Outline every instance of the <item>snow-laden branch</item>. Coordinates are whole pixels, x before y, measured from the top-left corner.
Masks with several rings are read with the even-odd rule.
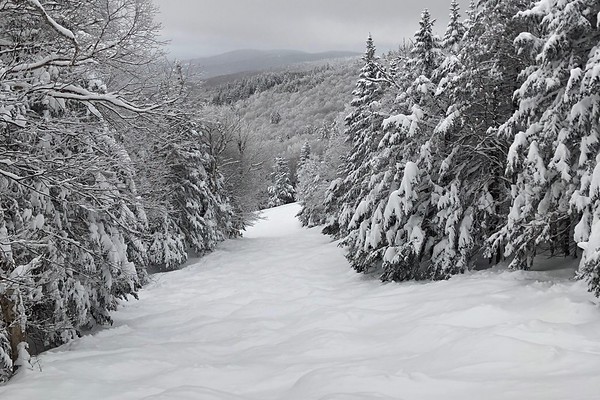
[[[136,113],[148,113],[162,106],[159,104],[147,107],[141,107],[133,104],[123,99],[118,94],[110,94],[95,93],[78,86],[71,84],[58,84],[30,85],[21,83],[21,86],[31,91],[44,92],[49,96],[56,98],[75,100],[83,102],[101,102],[113,105],[113,106]]]
[[[45,9],[42,5],[38,0],[27,0],[29,4],[39,10],[44,16],[47,21],[53,28],[56,31],[63,36],[71,40],[77,45],[77,41],[74,33],[70,30],[66,28],[58,23],[47,13]]]
[[[86,60],[80,60],[76,62],[72,59],[67,59],[63,56],[56,55],[50,55],[38,61],[30,63],[25,63],[16,65],[10,68],[9,72],[15,73],[16,72],[28,71],[40,68],[49,65],[67,67],[67,66],[87,64],[96,63],[95,61],[90,59]]]
[[[46,20],[54,30],[72,42],[75,48],[75,49],[72,61],[73,63],[76,59],[80,47],[76,37],[74,33],[54,20],[47,12],[42,4],[37,0],[27,0],[28,3],[41,12]]]
[[[398,89],[402,89],[401,87],[396,81],[383,66],[377,63],[374,63],[374,64],[378,71],[382,74],[383,78],[376,79],[374,78],[367,78],[367,81],[368,80],[375,83],[387,83]]]
[[[20,181],[24,180],[24,178],[15,174],[11,172],[0,169],[0,175],[4,176],[15,181]]]

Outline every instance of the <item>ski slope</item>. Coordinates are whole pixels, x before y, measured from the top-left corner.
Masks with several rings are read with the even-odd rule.
[[[342,250],[315,229],[302,229],[294,218],[299,206],[290,205],[266,211],[265,218],[249,230],[244,238],[223,243],[217,251],[183,270],[157,275],[152,283],[140,293],[140,300],[127,302],[114,316],[115,325],[35,358],[35,369],[23,372],[0,390],[0,399],[23,400],[51,399],[64,400],[118,399],[229,400],[433,400],[472,399],[583,400],[600,399],[600,308],[596,299],[587,293],[583,283],[569,280],[572,270],[545,272],[509,272],[497,270],[471,273],[442,282],[426,283],[381,284],[377,279],[351,272],[342,255]]]

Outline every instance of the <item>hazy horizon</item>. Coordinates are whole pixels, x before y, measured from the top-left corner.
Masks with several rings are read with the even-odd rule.
[[[315,53],[331,51],[342,51],[363,52],[365,40],[370,32],[380,53],[395,49],[405,40],[410,40],[417,29],[422,10],[428,8],[436,21],[435,30],[440,36],[444,33],[448,19],[450,0],[423,0],[419,1],[375,0],[367,5],[357,0],[330,0],[326,2],[311,0],[296,2],[281,0],[255,0],[251,2],[236,0],[222,0],[218,2],[206,0],[153,0],[160,10],[156,18],[162,25],[161,38],[170,42],[167,46],[170,57],[184,59],[208,57],[238,50],[293,50]],[[469,1],[460,0],[462,17]]]
[[[286,51],[295,52],[299,52],[309,54],[317,54],[339,52],[343,52],[360,54],[364,51],[356,50],[344,50],[332,49],[320,51],[307,51],[289,48],[276,48],[268,49],[246,48],[241,48],[237,49],[229,50],[219,53],[211,54],[200,56],[195,57],[198,58],[208,58],[215,57],[231,53],[242,52],[288,52]]]

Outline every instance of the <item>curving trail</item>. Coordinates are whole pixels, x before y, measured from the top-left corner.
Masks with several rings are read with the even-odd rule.
[[[266,218],[248,231],[243,239],[227,241],[214,253],[180,271],[157,275],[154,282],[141,293],[140,300],[128,302],[115,316],[115,326],[41,355],[34,371],[25,371],[0,390],[0,399],[115,400],[143,399],[204,400],[430,400],[473,399],[588,400],[600,397],[600,308],[581,282],[569,281],[570,269],[547,272],[508,272],[496,270],[466,274],[446,282],[427,283],[381,284],[376,279],[350,272],[339,248],[316,229],[302,229],[294,218],[299,206],[291,205],[265,211]]]

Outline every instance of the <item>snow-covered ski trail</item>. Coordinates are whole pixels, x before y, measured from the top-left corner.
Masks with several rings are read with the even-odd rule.
[[[35,369],[19,375],[0,390],[0,400],[74,399],[293,400],[471,399],[586,400],[598,398],[600,391],[600,310],[594,298],[586,292],[583,283],[568,280],[569,270],[550,273],[486,271],[459,276],[447,282],[386,284],[350,271],[339,248],[316,229],[302,229],[294,217],[299,207],[290,205],[267,211],[265,217],[241,239],[225,242],[216,252],[183,270],[157,275],[155,281],[141,292],[140,300],[128,302],[114,316],[115,326],[39,356]]]

